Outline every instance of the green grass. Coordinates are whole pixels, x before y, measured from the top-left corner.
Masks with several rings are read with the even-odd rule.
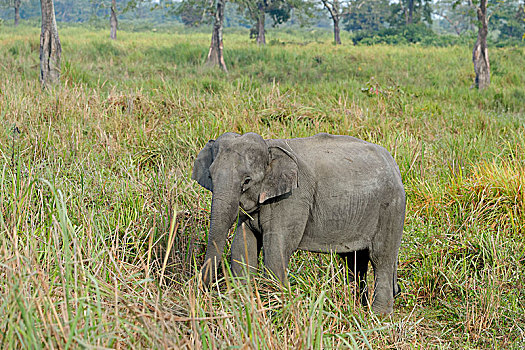
[[[267,48],[258,48],[244,31],[225,32],[225,55],[230,74],[203,66],[211,35],[177,29],[170,32],[119,32],[117,42],[110,42],[108,32],[71,27],[60,28],[63,51],[62,82],[52,92],[39,89],[39,28],[0,27],[0,310],[0,348],[163,347],[338,348],[523,348],[525,333],[525,129],[525,48],[490,48],[492,86],[483,93],[469,87],[474,83],[470,47],[437,48],[413,46],[332,46],[330,33],[269,31]],[[290,266],[291,290],[282,290],[275,281],[257,277],[253,285],[240,286],[228,277],[208,293],[199,289],[194,276],[203,259],[211,195],[190,179],[193,160],[202,145],[226,131],[257,132],[267,138],[308,136],[320,132],[351,135],[383,145],[393,153],[400,167],[408,197],[406,225],[400,255],[399,279],[403,289],[391,316],[379,318],[357,304],[336,256],[297,252]]]

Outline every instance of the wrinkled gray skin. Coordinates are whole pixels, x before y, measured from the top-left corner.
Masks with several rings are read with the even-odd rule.
[[[246,262],[250,269],[257,267],[259,251],[263,248],[265,265],[281,282],[286,283],[286,271],[291,254],[298,249],[322,253],[336,252],[346,260],[350,276],[355,276],[360,288],[362,303],[367,304],[366,274],[369,260],[374,268],[375,284],[372,309],[381,314],[392,312],[394,298],[400,291],[397,281],[397,264],[405,214],[405,194],[399,170],[392,156],[382,147],[352,137],[319,134],[312,137],[283,140],[266,140],[254,133],[243,134],[226,133],[204,146],[195,161],[192,179],[213,193],[207,251],[201,275],[205,285],[213,281],[224,250],[227,232],[237,218],[240,205],[254,220],[241,213],[231,249],[232,259],[231,264],[234,275],[242,275],[246,270]]]

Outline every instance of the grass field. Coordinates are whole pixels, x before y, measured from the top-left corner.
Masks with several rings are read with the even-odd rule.
[[[60,28],[63,52],[62,81],[52,92],[39,89],[39,28],[0,27],[0,325],[0,348],[163,348],[167,347],[208,348],[243,347],[252,348],[469,348],[522,349],[525,342],[525,48],[490,49],[492,86],[482,93],[470,88],[474,80],[470,47],[370,46],[332,46],[330,32],[269,32],[270,45],[259,49],[244,32],[225,32],[225,55],[230,74],[203,66],[211,35],[186,32],[118,32],[118,42],[109,41],[109,32],[70,27]],[[351,135],[380,144],[390,150],[400,167],[408,198],[404,237],[400,252],[399,277],[403,290],[390,316],[378,317],[355,303],[353,287],[348,285],[337,256],[297,252],[290,266],[290,291],[260,276],[244,288],[228,278],[209,292],[199,289],[194,276],[204,257],[211,194],[190,180],[193,159],[203,145],[225,131],[256,132],[267,138],[308,136],[320,132]]]

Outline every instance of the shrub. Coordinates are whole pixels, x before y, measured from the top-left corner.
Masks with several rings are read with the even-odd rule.
[[[440,46],[440,47],[453,45],[461,43],[465,41],[465,37],[459,37],[451,35],[438,35],[429,27],[422,23],[418,23],[406,26],[385,28],[377,31],[365,30],[356,32],[352,39],[355,44],[359,44],[372,45],[381,43],[395,45],[413,43],[421,43],[430,46]]]

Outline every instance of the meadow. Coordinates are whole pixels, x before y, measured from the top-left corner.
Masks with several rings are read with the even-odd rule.
[[[352,46],[344,35],[342,47],[331,45],[331,33],[315,31],[269,31],[267,47],[258,48],[245,31],[225,30],[225,59],[230,73],[203,66],[211,34],[180,29],[136,32],[119,31],[117,41],[111,42],[108,30],[60,26],[63,56],[61,84],[44,92],[39,83],[39,27],[0,28],[0,316],[0,348],[236,348],[281,349],[359,348],[522,349],[525,342],[525,47],[490,48],[492,86],[483,92],[471,88],[474,78],[470,46],[433,47],[413,46]],[[379,317],[357,304],[337,256],[297,252],[290,263],[290,289],[282,289],[276,281],[260,276],[244,287],[232,279],[225,268],[224,279],[207,292],[199,288],[195,277],[205,252],[211,194],[190,179],[194,158],[207,141],[227,131],[259,133],[266,138],[301,137],[321,132],[350,135],[385,146],[394,156],[400,168],[407,193],[407,214],[399,261],[399,278],[402,291],[390,316]]]

